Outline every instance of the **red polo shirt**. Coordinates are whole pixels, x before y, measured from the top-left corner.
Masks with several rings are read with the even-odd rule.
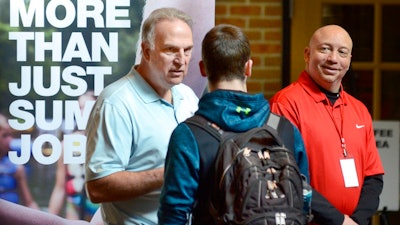
[[[371,116],[363,103],[351,96],[342,89],[339,98],[332,107],[326,96],[312,80],[305,71],[300,76],[298,80],[280,91],[270,100],[271,111],[285,116],[298,127],[303,137],[309,161],[310,177],[311,185],[324,196],[339,210],[344,214],[351,215],[357,206],[363,183],[365,177],[384,173],[384,171],[376,145],[373,129]],[[359,186],[357,187],[345,187],[344,179],[339,160],[353,158],[355,162]],[[344,138],[348,155],[344,157],[341,138]]]

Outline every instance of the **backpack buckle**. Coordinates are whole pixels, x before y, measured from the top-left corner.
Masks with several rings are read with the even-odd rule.
[[[286,225],[286,213],[280,212],[282,213],[277,212],[279,213],[275,213],[275,219],[276,225]]]

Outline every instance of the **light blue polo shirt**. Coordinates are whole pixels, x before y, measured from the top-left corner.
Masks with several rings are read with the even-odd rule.
[[[173,105],[160,98],[159,96],[139,74],[133,67],[130,73],[106,87],[98,98],[90,116],[87,129],[86,177],[86,181],[98,179],[119,171],[140,171],[163,167],[171,133],[179,123],[194,114],[198,106],[198,99],[194,92],[187,86],[183,84],[176,85],[172,89]],[[108,225],[157,224],[157,213],[159,202],[160,190],[156,191],[129,201],[102,203],[102,216]]]

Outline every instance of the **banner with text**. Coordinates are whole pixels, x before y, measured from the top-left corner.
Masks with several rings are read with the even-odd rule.
[[[0,112],[8,117],[8,125],[13,129],[13,138],[11,142],[11,148],[6,156],[12,165],[25,167],[30,192],[41,208],[47,208],[55,182],[57,170],[61,163],[66,167],[84,164],[86,141],[85,130],[89,115],[96,98],[104,87],[128,73],[132,65],[140,60],[140,25],[152,10],[162,7],[175,7],[181,9],[191,15],[194,22],[193,33],[195,45],[189,69],[189,73],[184,82],[193,88],[197,95],[201,96],[206,86],[206,80],[201,76],[198,68],[201,42],[206,32],[214,26],[215,14],[215,2],[210,0],[198,1],[176,0],[114,0],[0,0],[0,61]],[[89,92],[92,96],[84,99]]]

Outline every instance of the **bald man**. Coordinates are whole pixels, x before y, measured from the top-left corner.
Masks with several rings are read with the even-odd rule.
[[[368,225],[371,218],[379,206],[379,197],[382,191],[384,170],[376,146],[371,116],[364,104],[350,95],[343,89],[342,80],[350,66],[353,43],[351,38],[347,31],[338,25],[327,25],[316,30],[312,36],[308,46],[304,49],[305,68],[298,80],[280,91],[271,100],[271,110],[286,117],[297,126],[303,137],[309,161],[310,181],[313,188],[312,209],[315,218],[313,224],[336,225]]]

